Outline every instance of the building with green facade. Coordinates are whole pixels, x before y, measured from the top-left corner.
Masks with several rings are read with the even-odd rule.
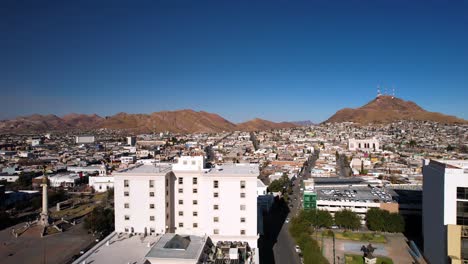
[[[304,191],[303,198],[303,206],[304,210],[316,209],[317,207],[317,195],[315,192],[309,191]]]

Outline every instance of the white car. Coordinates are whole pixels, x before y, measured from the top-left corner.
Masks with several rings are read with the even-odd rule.
[[[295,250],[297,253],[301,253],[301,250],[299,246],[297,245],[295,246]]]
[[[288,217],[285,221],[285,223],[289,223],[290,219]]]

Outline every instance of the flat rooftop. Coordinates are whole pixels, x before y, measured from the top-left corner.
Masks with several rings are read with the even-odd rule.
[[[356,178],[348,177],[350,178],[332,177],[314,177],[312,178],[315,184],[315,185],[326,184],[358,184],[363,182],[364,180],[360,178]]]
[[[82,258],[78,259],[73,263],[78,264],[82,264],[84,259],[88,263],[98,264],[117,263],[124,263],[141,264],[146,263],[145,255],[150,251],[150,247],[148,247],[148,243],[151,245],[157,242],[160,236],[151,236],[141,237],[137,235],[130,237],[127,234],[123,235],[119,235],[116,233],[112,233],[109,242],[109,247],[104,242],[84,254]]]
[[[172,170],[172,168],[171,164],[167,163],[157,163],[153,165],[139,164],[135,166],[116,172],[116,174],[163,174],[168,172]]]
[[[394,199],[398,196],[393,190],[376,187],[360,186],[352,186],[350,187],[320,187],[316,188],[317,200],[341,201],[364,202],[391,202],[396,200]]]
[[[205,173],[207,174],[218,175],[227,175],[238,174],[257,176],[259,175],[259,168],[258,164],[249,164],[237,163],[235,164],[229,164],[217,165],[215,168],[205,169]]]
[[[165,233],[159,240],[150,250],[146,255],[146,258],[154,258],[177,259],[192,259],[196,260],[199,258],[206,241],[206,238],[195,236],[189,235],[191,236],[178,235],[170,233]],[[173,238],[176,240],[182,240],[190,242],[183,247],[186,249],[178,248],[168,248],[169,241],[173,242]]]

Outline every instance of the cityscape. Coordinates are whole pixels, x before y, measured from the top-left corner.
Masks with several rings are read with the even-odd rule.
[[[0,83],[3,106],[0,115],[0,263],[75,264],[316,264],[468,264],[468,130],[467,109],[468,35],[467,3],[339,2],[312,1],[305,3],[200,1],[202,3],[151,1],[137,3],[47,2],[43,3],[8,1],[0,5],[0,35],[7,41],[1,42]],[[391,14],[384,13],[379,21],[373,12],[395,11],[400,17],[388,25]],[[380,38],[389,34],[393,40]]]

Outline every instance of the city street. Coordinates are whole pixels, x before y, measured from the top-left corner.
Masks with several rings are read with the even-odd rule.
[[[281,227],[279,234],[278,234],[276,243],[273,247],[274,263],[289,263],[293,264],[297,263],[301,263],[300,256],[296,253],[295,248],[296,243],[289,233],[289,223],[286,223],[283,218],[284,222]],[[308,163],[304,168],[302,172],[298,177],[293,183],[293,194],[289,196],[290,201],[288,207],[287,219],[291,219],[296,216],[299,211],[301,207],[301,200],[302,194],[300,190],[301,186],[301,180],[306,179],[310,177],[310,170],[315,166],[315,162],[318,157],[318,152],[316,152],[310,159]]]

